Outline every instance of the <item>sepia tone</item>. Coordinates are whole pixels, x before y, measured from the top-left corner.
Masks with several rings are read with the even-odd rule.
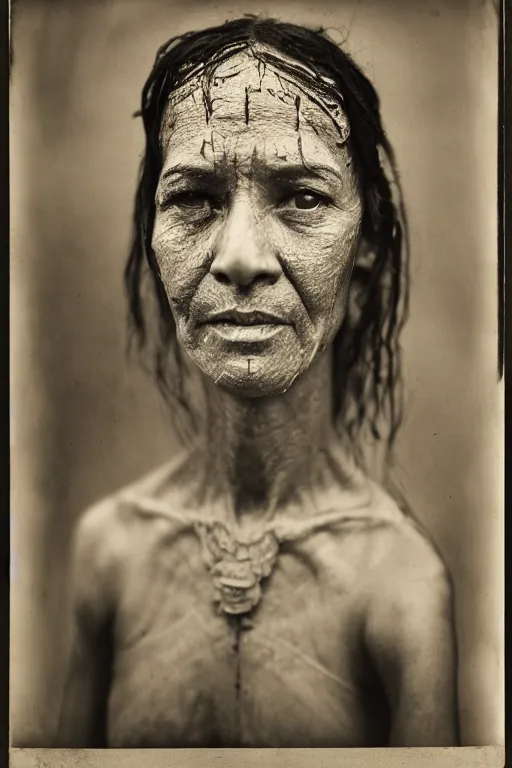
[[[70,532],[77,517],[92,502],[167,459],[173,448],[170,420],[149,381],[126,361],[121,273],[129,241],[129,223],[137,160],[141,150],[140,125],[129,118],[136,107],[139,88],[170,12],[165,4],[111,3],[101,6],[21,2],[13,19],[14,57],[13,119],[20,158],[13,182],[13,312],[13,591],[12,710],[13,744],[41,745],[54,726],[67,648],[67,573]],[[501,634],[500,499],[499,404],[496,381],[495,242],[495,109],[495,15],[482,3],[390,4],[322,5],[323,25],[337,28],[347,47],[372,77],[381,96],[385,122],[397,152],[411,228],[412,270],[411,318],[404,337],[407,417],[398,444],[395,476],[414,513],[432,535],[449,566],[455,583],[460,670],[460,699],[463,744],[497,744],[501,739]],[[206,26],[248,9],[196,6],[180,20],[180,29]],[[319,23],[318,17],[297,6],[292,13],[294,22]],[[415,62],[405,72],[403,61]]]

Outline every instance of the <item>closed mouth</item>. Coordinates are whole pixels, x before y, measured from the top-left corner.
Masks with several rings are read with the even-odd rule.
[[[218,313],[209,317],[205,322],[207,323],[230,324],[242,326],[281,325],[289,324],[280,317],[270,313],[262,311],[249,311],[231,310],[226,312]]]

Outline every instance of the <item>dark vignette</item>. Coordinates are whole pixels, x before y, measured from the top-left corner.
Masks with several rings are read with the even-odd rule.
[[[1,641],[0,646],[0,689],[1,693],[0,708],[0,765],[8,765],[9,731],[9,615],[10,606],[9,583],[9,546],[10,536],[9,513],[9,456],[10,446],[9,423],[9,246],[9,79],[10,67],[9,44],[9,7],[8,2],[1,3],[0,40],[0,180],[1,185],[0,202],[0,253],[2,257],[2,273],[0,281],[0,305],[2,316],[0,342],[0,350],[2,381],[5,385],[6,395],[3,401],[6,405],[4,427],[0,428],[2,437],[2,448],[6,450],[6,455],[1,463],[2,469],[0,489],[2,512],[0,519],[0,561],[1,565],[0,612]]]

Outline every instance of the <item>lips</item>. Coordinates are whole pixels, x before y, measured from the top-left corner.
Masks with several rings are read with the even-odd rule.
[[[275,314],[260,310],[254,311],[228,310],[224,312],[216,313],[209,316],[203,323],[220,324],[231,324],[239,326],[283,325],[289,324],[287,321]]]

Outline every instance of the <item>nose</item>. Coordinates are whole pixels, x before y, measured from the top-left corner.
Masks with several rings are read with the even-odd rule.
[[[221,282],[228,282],[246,289],[256,281],[276,282],[282,271],[280,263],[263,230],[264,222],[258,222],[250,201],[245,200],[236,202],[230,210],[219,237],[210,269],[211,273]]]

